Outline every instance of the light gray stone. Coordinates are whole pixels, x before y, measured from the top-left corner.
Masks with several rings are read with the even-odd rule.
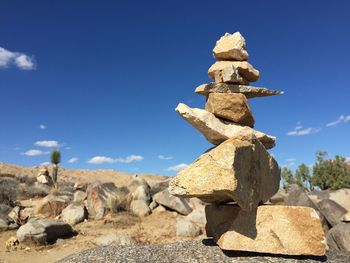
[[[182,237],[192,237],[192,238],[196,237],[201,234],[201,230],[200,227],[193,223],[182,218],[178,217],[176,220],[175,229],[176,235]]]
[[[166,189],[154,195],[154,199],[157,203],[162,205],[167,208],[175,211],[183,215],[187,215],[192,212],[192,209],[184,198],[180,198],[172,195],[170,194],[168,189]]]
[[[148,205],[146,201],[142,200],[133,200],[130,205],[130,209],[133,214],[139,217],[144,217],[150,214],[151,212],[151,210]]]
[[[64,209],[63,208],[61,215],[61,219],[65,222],[73,226],[74,225],[84,221],[87,217],[87,212],[83,204],[78,204],[74,203],[69,205]]]

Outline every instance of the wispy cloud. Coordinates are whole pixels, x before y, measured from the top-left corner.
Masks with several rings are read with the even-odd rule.
[[[189,165],[185,163],[181,163],[173,166],[171,166],[166,169],[167,171],[171,171],[178,172],[188,167]]]
[[[55,147],[60,147],[59,143],[57,141],[53,140],[44,140],[42,141],[36,141],[34,144],[35,146],[46,147],[50,148]]]
[[[49,154],[49,152],[45,152],[40,150],[34,149],[32,149],[25,152],[20,153],[23,155],[30,156],[37,156],[42,155]]]
[[[40,124],[39,127],[41,129],[46,129],[46,125],[42,124]]]
[[[3,68],[7,68],[13,65],[23,70],[31,70],[35,69],[36,65],[35,65],[33,57],[31,57],[23,53],[17,52],[13,52],[0,47],[0,69]]]
[[[47,166],[50,165],[50,162],[44,162],[39,165],[43,166]]]
[[[296,158],[290,158],[286,159],[286,161],[287,163],[281,166],[284,167],[290,167],[295,166],[296,162]]]
[[[138,161],[142,161],[144,158],[143,156],[137,155],[131,155],[124,158],[114,158],[103,156],[97,156],[93,157],[87,161],[88,163],[93,164],[104,164],[123,163],[129,163]]]
[[[79,159],[76,157],[72,157],[74,158],[70,158],[68,161],[68,163],[72,164],[77,162]]]
[[[64,148],[66,149],[64,150],[71,150],[72,148],[68,146]]]
[[[158,155],[158,158],[161,160],[170,160],[174,158],[170,156]]]
[[[293,129],[293,130],[288,132],[287,135],[290,136],[302,136],[317,133],[321,131],[321,128],[314,128],[308,127],[310,128],[305,128],[299,124]]]
[[[334,121],[327,124],[326,126],[329,127],[335,126],[341,123],[345,123],[349,121],[350,121],[350,115],[340,115],[338,119]]]

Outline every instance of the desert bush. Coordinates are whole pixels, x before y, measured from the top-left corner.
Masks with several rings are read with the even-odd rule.
[[[16,178],[16,176],[12,174],[6,173],[0,173],[0,178],[5,177],[12,178]]]
[[[44,197],[48,195],[50,191],[50,187],[45,185],[33,184],[29,184],[31,185],[24,184],[19,187],[18,194],[18,199],[26,199],[33,198]]]
[[[27,185],[32,185],[37,181],[35,177],[23,176],[22,176],[18,177],[18,178],[21,184],[22,183],[23,183]]]
[[[12,206],[14,206],[17,199],[17,195],[19,186],[19,182],[15,179],[10,177],[0,177],[0,203]]]
[[[132,200],[132,196],[127,187],[120,187],[122,188],[118,188],[118,193],[116,197],[115,198],[111,198],[107,201],[110,202],[107,207],[111,207],[111,211],[114,213],[117,213],[123,211],[128,211]]]

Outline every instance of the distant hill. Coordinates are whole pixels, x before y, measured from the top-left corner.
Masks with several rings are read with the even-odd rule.
[[[92,182],[96,181],[107,182],[114,182],[118,186],[127,186],[131,180],[133,175],[115,170],[84,170],[80,169],[74,170],[69,170],[59,166],[59,171],[58,180],[68,181],[73,182]],[[31,167],[27,167],[11,164],[0,162],[0,174],[11,174],[18,177],[22,176],[35,177],[39,172],[42,166]],[[155,183],[164,180],[168,178],[167,176],[147,174],[139,174],[139,176],[145,179],[151,186]],[[52,171],[51,166],[47,166],[50,173],[50,175]]]

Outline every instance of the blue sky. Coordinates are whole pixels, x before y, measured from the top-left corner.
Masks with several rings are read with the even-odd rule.
[[[211,82],[206,72],[213,62],[212,49],[217,39],[226,32],[240,31],[246,39],[251,64],[262,73],[260,79],[255,85],[284,91],[285,95],[251,99],[250,103],[256,122],[255,129],[277,136],[277,146],[271,151],[282,166],[296,167],[300,163],[313,164],[316,150],[326,151],[332,156],[336,154],[350,157],[350,80],[348,76],[350,56],[349,1],[271,1],[221,1],[217,3],[209,1],[10,1],[1,2],[0,31],[0,119],[0,161],[30,166],[49,161],[48,151],[57,146],[62,150],[62,166],[73,169],[114,169],[132,173],[154,173],[172,175],[176,173],[174,168],[190,163],[211,146],[199,133],[177,115],[174,109],[180,101],[192,107],[204,108],[205,98],[193,92],[199,84]]]

